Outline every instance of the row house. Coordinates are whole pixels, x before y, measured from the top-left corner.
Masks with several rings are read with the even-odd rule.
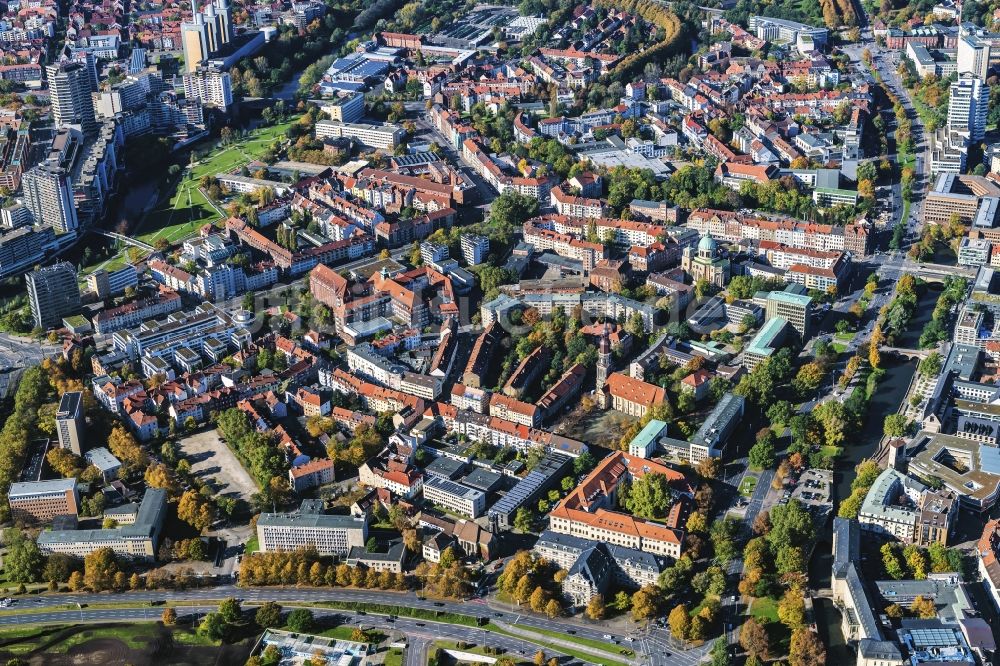
[[[604,203],[601,199],[587,198],[570,194],[561,186],[552,187],[550,195],[551,205],[555,207],[559,214],[573,217],[592,218],[598,218],[603,217],[605,210]]]
[[[791,219],[758,219],[744,216],[737,212],[708,209],[695,209],[689,216],[685,226],[696,230],[700,236],[710,235],[724,241],[734,243],[746,240],[773,241],[783,245],[827,251],[845,251],[860,257],[868,256],[872,250],[872,240],[867,225],[860,223],[849,224],[842,227],[810,223]]]
[[[550,250],[561,256],[581,262],[583,269],[589,271],[601,260],[607,257],[607,251],[603,244],[581,240],[569,234],[564,234],[534,225],[529,221],[524,224],[523,231],[524,241],[539,251]]]

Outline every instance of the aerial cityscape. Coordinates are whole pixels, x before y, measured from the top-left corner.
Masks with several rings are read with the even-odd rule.
[[[1000,0],[524,0],[512,5],[453,0],[0,1],[0,665],[473,666],[985,666],[994,663],[1000,632]]]

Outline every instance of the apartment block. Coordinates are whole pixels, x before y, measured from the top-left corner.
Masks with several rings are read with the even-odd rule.
[[[449,511],[474,518],[481,516],[486,508],[486,494],[482,491],[441,476],[429,474],[423,485],[423,496],[425,500],[441,506]]]

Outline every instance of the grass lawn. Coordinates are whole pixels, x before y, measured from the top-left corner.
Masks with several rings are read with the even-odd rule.
[[[385,655],[384,666],[403,666],[403,658],[404,654],[402,649],[397,648],[393,648]]]
[[[198,185],[202,177],[235,170],[262,156],[273,141],[282,136],[291,125],[297,118],[284,123],[256,130],[240,142],[227,146],[217,145],[211,153],[191,166],[187,166],[167,187],[169,195],[161,199],[156,208],[148,213],[134,232],[137,238],[152,245],[162,237],[174,244],[195,233],[203,224],[215,222],[223,217],[200,191]]]
[[[826,457],[836,458],[840,456],[843,452],[843,447],[835,446],[822,446],[820,449],[820,454]]]
[[[386,604],[378,604],[359,602],[324,602],[315,605],[331,608],[357,611],[361,610],[377,614],[393,615],[418,619],[425,619],[444,623],[468,626],[477,626],[477,620],[474,616],[451,613]]]
[[[356,627],[348,625],[343,625],[323,631],[320,635],[325,637],[334,638],[338,640],[352,641],[352,634]],[[383,632],[371,630],[366,631],[371,638],[371,643],[377,644],[385,640],[386,636]]]
[[[562,632],[558,632],[542,629],[534,628],[530,628],[529,631],[539,634],[545,635],[583,645],[608,652],[618,652],[622,649],[627,650],[630,657],[633,653],[631,649],[622,647],[604,641],[586,638],[574,635],[569,635]]]
[[[749,614],[764,623],[775,623],[779,622],[777,610],[777,601],[766,597],[754,599],[748,610]]]
[[[748,475],[741,481],[738,491],[741,495],[748,496],[752,495],[756,487],[758,480],[758,476]]]
[[[569,655],[588,663],[597,664],[601,666],[627,666],[621,661],[610,658],[597,656],[589,652],[580,651],[560,644],[551,644],[531,639],[520,634],[502,629],[491,624],[488,629],[493,632],[528,641],[542,647]],[[585,643],[579,637],[551,632],[546,632],[531,627],[531,633],[550,634],[563,640],[580,643]],[[614,645],[601,644],[600,649],[609,650],[615,647]]]
[[[65,653],[73,647],[95,639],[118,639],[133,648],[142,648],[159,633],[156,623],[137,623],[132,625],[96,627],[72,634],[63,640],[47,648],[48,651]],[[174,639],[187,645],[214,645],[217,644],[191,631],[180,629],[173,631]]]
[[[245,554],[248,554],[256,552],[260,550],[258,539],[256,535],[255,535],[248,539],[245,545]]]

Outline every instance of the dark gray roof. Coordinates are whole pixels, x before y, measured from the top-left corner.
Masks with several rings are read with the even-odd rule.
[[[860,560],[860,531],[858,523],[852,520],[836,517],[833,522],[834,544],[833,577],[840,579],[846,577],[849,565]]]

